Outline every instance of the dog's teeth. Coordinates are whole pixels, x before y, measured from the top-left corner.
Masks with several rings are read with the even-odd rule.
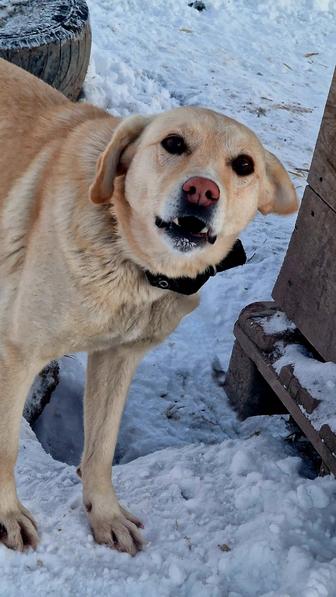
[[[157,227],[160,228],[166,228],[167,226],[166,222],[164,222],[161,218],[157,217],[156,218],[155,222]]]
[[[208,227],[204,226],[206,227],[202,227],[204,228],[199,232],[202,233],[207,233],[208,231]]]
[[[175,218],[173,221],[173,223],[179,226],[178,218]]]
[[[214,244],[216,242],[217,238],[217,236],[216,235],[212,236],[208,235],[208,241],[210,244]]]

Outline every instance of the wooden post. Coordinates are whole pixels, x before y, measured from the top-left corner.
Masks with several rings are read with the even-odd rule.
[[[89,20],[89,12],[85,0],[72,0],[68,2],[61,0],[26,0],[25,2],[7,3],[0,19],[0,57],[11,62],[33,74],[60,91],[71,100],[77,100],[82,88],[89,62],[91,46],[91,30]]]
[[[332,429],[330,421],[321,421],[319,412],[314,424],[311,416],[323,400],[323,395],[313,396],[295,375],[295,364],[288,363],[279,370],[275,364],[279,355],[279,346],[298,344],[305,346],[307,357],[307,367],[322,360],[336,362],[336,159],[336,75],[335,71],[320,130],[305,191],[295,227],[281,270],[273,290],[274,303],[257,303],[249,306],[243,310],[235,326],[236,341],[225,383],[230,401],[242,416],[261,413],[268,406],[278,413],[276,403],[269,400],[269,396],[277,396],[320,455],[326,469],[336,474],[336,429]],[[262,322],[281,309],[294,324],[296,329],[291,326],[289,335],[284,331],[278,338],[276,334],[265,334]],[[265,381],[268,385],[269,393],[265,388]]]
[[[318,138],[304,195],[296,224],[283,265],[273,291],[272,295],[276,302],[286,313],[307,339],[325,360],[336,360],[336,226],[336,71],[335,71]]]

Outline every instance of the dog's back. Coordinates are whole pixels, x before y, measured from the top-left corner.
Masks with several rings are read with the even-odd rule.
[[[78,125],[87,120],[106,117],[106,113],[90,104],[72,103],[58,91],[22,69],[0,58],[0,169],[1,175],[0,198],[0,205],[8,194],[12,186],[27,169],[31,163],[47,146],[65,138],[69,132]]]
[[[66,105],[67,99],[55,90],[28,73],[4,60],[0,59],[0,165],[1,177],[0,202],[6,196],[13,183],[27,168],[33,157],[48,138],[48,131],[43,131],[40,124],[41,115],[56,107]]]

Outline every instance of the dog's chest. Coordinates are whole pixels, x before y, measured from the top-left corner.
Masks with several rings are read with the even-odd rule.
[[[125,342],[131,342],[138,341],[146,337],[149,332],[154,333],[154,324],[151,314],[151,305],[137,305],[129,302],[125,302],[118,307],[113,315],[111,322],[111,333],[118,336],[118,340]]]
[[[191,300],[186,297],[181,298],[174,293],[170,293],[162,298],[138,304],[129,300],[115,306],[106,323],[100,327],[100,333],[94,335],[91,339],[95,349],[109,346],[135,343],[139,344],[143,343],[147,345],[155,344],[160,342],[174,330],[184,315],[192,310],[196,305],[195,299]]]

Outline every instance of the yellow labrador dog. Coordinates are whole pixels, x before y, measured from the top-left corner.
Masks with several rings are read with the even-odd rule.
[[[132,116],[122,120],[88,104],[74,104],[53,89],[17,67],[0,59],[0,457],[0,540],[9,547],[20,551],[39,542],[34,519],[17,497],[14,475],[21,415],[28,390],[36,374],[50,360],[72,351],[87,351],[89,355],[85,401],[85,445],[79,472],[82,479],[85,509],[96,541],[133,555],[142,547],[141,522],[119,504],[112,485],[111,470],[119,424],[132,375],[144,352],[163,340],[198,303],[198,295],[186,295],[150,284],[150,276],[194,279],[210,266],[216,266],[230,251],[240,233],[257,212],[287,214],[297,209],[296,194],[287,174],[278,160],[266,150],[250,130],[233,120],[213,111],[201,108],[180,108],[152,117]]]

